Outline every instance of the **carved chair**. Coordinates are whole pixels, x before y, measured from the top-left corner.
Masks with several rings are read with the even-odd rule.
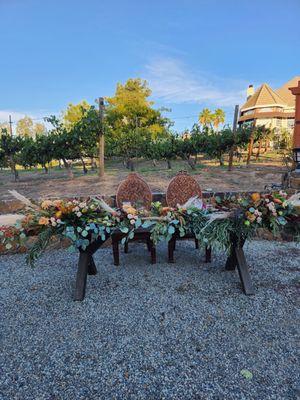
[[[178,204],[181,205],[185,204],[189,199],[197,195],[200,198],[202,198],[202,192],[200,186],[196,180],[185,171],[180,171],[170,182],[167,189],[166,196],[166,202],[169,207],[176,207]],[[199,247],[199,243],[194,234],[189,233],[182,237],[175,233],[172,237],[168,244],[168,261],[173,264],[174,260],[174,251],[176,247],[176,240],[194,240],[196,249],[200,248]],[[206,246],[205,251],[205,262],[211,262],[211,248]]]
[[[116,198],[116,203],[118,208],[122,208],[122,205],[127,202],[130,202],[133,207],[137,206],[140,207],[142,206],[146,209],[150,209],[152,201],[152,193],[150,188],[146,181],[136,173],[130,173],[125,180],[120,183],[117,189]],[[136,241],[146,243],[147,248],[151,255],[151,263],[156,264],[156,248],[150,238],[151,233],[149,228],[141,228],[136,229],[134,238],[129,241]],[[114,261],[114,265],[119,265],[119,244],[125,235],[121,231],[117,230],[112,235],[112,242]],[[123,252],[128,253],[128,241],[126,241]]]

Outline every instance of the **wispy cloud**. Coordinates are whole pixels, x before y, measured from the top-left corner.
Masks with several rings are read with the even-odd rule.
[[[24,116],[28,116],[34,120],[39,121],[43,121],[44,116],[56,115],[57,113],[52,111],[46,110],[23,111],[10,110],[6,109],[7,110],[0,109],[0,123],[4,123],[9,121],[9,116],[11,116],[13,122],[15,123],[20,119],[26,117]]]
[[[227,79],[215,76],[202,72],[197,72],[192,71],[184,64],[180,60],[172,58],[159,58],[153,60],[146,65],[145,70],[145,75],[153,92],[153,96],[166,102],[171,103],[190,103],[205,104],[223,107],[229,106],[233,106],[244,102],[245,98],[245,90],[247,83],[239,80],[231,79]]]

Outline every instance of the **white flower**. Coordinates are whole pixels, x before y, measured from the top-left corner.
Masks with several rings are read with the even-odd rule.
[[[260,217],[261,216],[257,217],[257,222],[260,223],[262,222],[262,218]]]
[[[79,205],[80,208],[85,208],[86,207],[86,203],[85,202],[81,202]]]
[[[129,214],[127,215],[128,219],[133,219],[135,217],[131,214]]]
[[[57,219],[56,223],[57,221],[57,224],[61,224],[62,223],[61,219]]]
[[[76,213],[77,217],[81,217],[82,215],[82,213],[80,211]]]
[[[74,212],[78,212],[80,210],[78,206],[74,207],[73,210]]]
[[[53,227],[57,226],[57,223],[54,221],[52,221],[52,225]]]
[[[136,219],[131,219],[130,222],[131,225],[134,225],[136,221],[134,220]]]

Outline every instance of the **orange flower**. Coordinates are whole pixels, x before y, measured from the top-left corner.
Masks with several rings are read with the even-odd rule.
[[[60,209],[62,208],[63,204],[62,200],[54,200],[53,203],[54,206]]]
[[[172,210],[170,207],[163,207],[161,211],[162,216],[163,215],[166,215],[168,212]]]
[[[123,210],[128,214],[136,215],[137,214],[137,210],[130,205],[123,205]]]
[[[251,196],[251,197],[254,202],[258,202],[260,199],[261,198],[259,193],[253,193]]]
[[[50,208],[52,205],[53,207],[53,202],[50,200],[46,200],[41,203],[41,208],[46,210]]]
[[[38,222],[39,225],[48,225],[49,223],[49,218],[43,217],[41,217]]]
[[[280,199],[276,198],[275,197],[273,201],[275,202],[273,203],[282,204],[282,201]]]

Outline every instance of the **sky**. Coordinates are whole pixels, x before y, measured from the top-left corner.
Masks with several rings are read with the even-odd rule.
[[[26,114],[38,121],[43,117],[53,114],[59,115],[70,103],[77,103],[84,99],[93,104],[97,97],[113,95],[118,81],[123,83],[129,78],[139,77],[148,80],[156,107],[166,107],[173,110],[165,114],[175,121],[174,129],[182,131],[191,127],[204,107],[212,109],[223,108],[226,113],[226,122],[231,123],[235,105],[245,103],[246,88],[251,83],[256,87],[265,82],[276,88],[300,73],[300,45],[299,34],[300,0],[122,0],[0,0],[0,122],[6,122],[10,113],[14,122]]]

